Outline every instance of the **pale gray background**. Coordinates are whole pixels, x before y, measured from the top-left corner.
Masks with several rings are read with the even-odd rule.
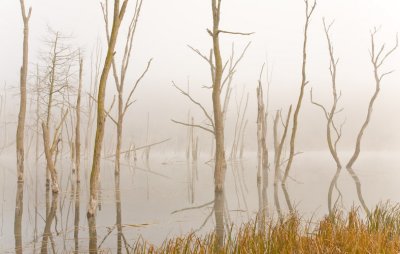
[[[154,57],[152,67],[136,95],[137,102],[128,114],[125,132],[127,141],[143,142],[146,125],[146,114],[150,113],[151,135],[153,140],[165,137],[173,137],[177,149],[185,139],[185,129],[170,122],[171,118],[185,120],[190,104],[171,85],[172,80],[184,87],[189,76],[193,93],[211,109],[210,93],[199,87],[210,83],[208,65],[185,46],[189,44],[207,53],[212,44],[206,30],[211,24],[211,2],[202,0],[145,0],[135,42],[134,53],[128,79],[132,81],[143,69],[148,59]],[[370,47],[370,30],[375,26],[382,27],[378,36],[379,42],[385,41],[391,46],[399,29],[400,0],[320,0],[310,26],[309,37],[309,84],[301,117],[299,136],[299,150],[325,149],[325,123],[322,113],[309,102],[308,90],[312,86],[315,91],[315,97],[324,103],[331,103],[328,96],[330,91],[326,40],[323,32],[322,19],[335,20],[332,35],[336,56],[340,58],[338,73],[338,86],[343,92],[342,104],[346,111],[341,117],[347,120],[342,148],[351,148],[355,140],[355,134],[361,125],[369,98],[374,88],[372,72],[368,51]],[[300,83],[302,35],[304,22],[304,2],[300,0],[224,0],[223,4],[221,29],[244,32],[256,32],[251,36],[222,35],[223,57],[229,57],[231,43],[235,42],[237,54],[251,40],[252,45],[240,65],[234,83],[238,100],[243,89],[251,94],[248,117],[249,125],[247,134],[249,145],[254,143],[256,114],[255,89],[261,65],[267,58],[273,67],[270,108],[272,114],[278,108],[287,109],[289,104],[296,102]],[[26,0],[26,5],[33,7],[30,38],[30,67],[34,66],[43,47],[42,39],[47,35],[47,26],[73,37],[74,44],[85,52],[85,80],[89,81],[90,55],[97,41],[105,41],[104,25],[99,0]],[[398,149],[400,142],[398,113],[400,108],[399,92],[400,72],[396,72],[384,80],[381,96],[377,102],[372,121],[366,134],[364,144],[367,149]],[[22,48],[22,22],[18,0],[0,0],[0,82],[12,88],[13,100],[18,102],[17,91]],[[232,136],[231,130],[235,119],[236,107],[233,95],[228,124],[227,145]],[[399,54],[397,51],[384,67],[385,70],[399,69]],[[124,31],[135,4],[132,0],[127,11],[128,15],[124,22]],[[114,85],[111,78],[108,84],[108,95],[114,95]],[[8,117],[15,119],[16,113],[12,106]],[[123,30],[120,34],[120,42],[124,41],[125,34]],[[201,143],[208,144],[210,137],[205,134],[206,139]],[[114,130],[111,126],[107,130],[114,135]],[[210,146],[204,145],[202,149],[206,150]],[[117,47],[117,56],[122,48]],[[203,117],[197,113],[197,120]]]

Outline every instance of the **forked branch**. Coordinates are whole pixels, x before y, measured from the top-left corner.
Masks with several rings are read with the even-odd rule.
[[[375,37],[378,31],[379,30],[375,28],[371,33],[371,49],[370,54],[371,58],[371,62],[373,66],[373,70],[375,82],[375,91],[369,102],[366,118],[358,134],[355,146],[355,149],[353,154],[346,166],[350,170],[356,161],[360,153],[361,149],[361,143],[363,135],[370,121],[372,114],[374,104],[379,94],[381,87],[381,82],[383,77],[393,72],[391,71],[381,74],[380,67],[384,64],[388,57],[392,55],[398,46],[398,37],[396,34],[396,41],[394,46],[388,51],[384,52],[384,43],[380,48],[377,54],[377,47],[375,41]]]

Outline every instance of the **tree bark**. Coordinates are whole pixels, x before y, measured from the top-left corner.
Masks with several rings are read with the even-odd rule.
[[[266,141],[266,124],[265,113],[266,115],[263,97],[263,91],[261,83],[261,81],[259,81],[259,85],[257,89],[258,114],[257,115],[257,129],[258,151],[258,161],[257,182],[261,184],[262,172],[262,171],[267,170],[268,164],[268,153]]]
[[[26,97],[27,99],[26,90],[27,83],[28,65],[28,61],[29,53],[28,49],[29,45],[29,20],[31,15],[32,9],[29,9],[28,15],[26,15],[25,6],[24,0],[20,0],[21,10],[22,17],[24,25],[23,36],[23,58],[22,65],[20,71],[20,106],[18,118],[18,122],[16,136],[16,145],[17,167],[17,178],[18,182],[24,182],[24,135],[26,112]]]
[[[222,110],[221,105],[221,100],[220,96],[221,92],[221,85],[223,70],[222,58],[221,56],[219,38],[220,6],[221,0],[212,0],[213,26],[212,36],[213,42],[213,49],[215,61],[215,70],[213,87],[212,96],[214,117],[216,149],[215,154],[215,169],[214,173],[215,185],[215,191],[222,191],[224,187],[226,168],[225,150],[224,143],[224,122]]]
[[[99,84],[98,96],[97,113],[97,125],[95,138],[93,160],[91,173],[90,180],[90,194],[88,210],[88,216],[94,216],[96,210],[97,198],[98,180],[100,172],[100,164],[102,145],[104,136],[105,122],[105,91],[108,77],[112,63],[114,55],[114,51],[118,35],[119,28],[124,15],[129,0],[125,0],[120,8],[119,0],[114,0],[114,10],[113,23],[107,54],[104,65]]]

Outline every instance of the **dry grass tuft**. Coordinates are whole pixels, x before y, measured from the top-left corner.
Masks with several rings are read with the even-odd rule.
[[[231,253],[322,253],[326,254],[333,253],[400,253],[400,205],[391,206],[387,203],[377,206],[369,218],[362,218],[357,209],[353,208],[347,214],[338,211],[326,216],[315,224],[303,221],[298,214],[293,214],[275,222],[269,221],[264,225],[259,225],[256,220],[243,225],[238,230],[227,232],[223,246],[218,246],[214,232],[200,238],[194,234],[167,240],[159,247],[146,244],[144,240],[137,241],[132,253]]]

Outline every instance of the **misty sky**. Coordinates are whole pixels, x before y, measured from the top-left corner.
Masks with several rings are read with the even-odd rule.
[[[149,58],[154,58],[152,67],[136,95],[137,102],[128,114],[126,135],[138,140],[146,127],[146,114],[150,114],[151,131],[154,139],[179,135],[183,129],[171,123],[170,118],[184,120],[190,105],[171,85],[172,80],[184,88],[189,78],[192,92],[211,110],[210,93],[199,87],[210,84],[209,68],[205,62],[187,48],[188,44],[206,53],[211,48],[211,40],[205,29],[211,26],[211,2],[202,0],[145,0],[135,40],[132,63],[128,77],[128,84],[133,81],[144,68]],[[340,60],[338,70],[338,86],[343,92],[342,106],[346,109],[340,119],[348,119],[345,128],[345,145],[351,145],[355,139],[354,135],[361,125],[368,101],[374,87],[371,64],[369,59],[370,31],[373,27],[381,27],[377,42],[387,42],[388,48],[394,43],[396,34],[400,29],[400,0],[320,0],[311,22],[309,34],[309,62],[308,66],[309,80],[299,133],[299,143],[306,149],[326,148],[324,132],[325,124],[322,113],[309,103],[308,90],[313,86],[315,97],[324,103],[329,103],[329,62],[322,22],[322,17],[329,21],[336,20],[331,33],[336,55]],[[250,94],[248,139],[255,138],[255,89],[261,65],[268,59],[273,71],[270,106],[271,111],[281,108],[286,109],[297,98],[300,82],[302,36],[304,17],[304,2],[300,0],[223,0],[220,28],[224,30],[256,33],[250,36],[222,35],[223,57],[228,58],[234,41],[237,55],[248,42],[252,43],[235,76],[234,87],[239,101],[243,89]],[[38,60],[39,53],[44,49],[43,40],[46,36],[48,26],[72,37],[75,45],[83,50],[85,58],[85,80],[89,81],[90,55],[98,40],[105,41],[104,25],[99,0],[26,0],[26,5],[34,8],[30,24],[30,58],[31,68]],[[400,148],[400,134],[396,134],[400,128],[400,122],[390,115],[400,110],[400,72],[397,71],[385,80],[374,113],[373,120],[366,135],[365,144],[371,149]],[[22,50],[22,24],[19,0],[0,0],[0,82],[15,88],[18,84]],[[384,67],[384,70],[399,69],[400,55],[397,51]],[[120,34],[120,42],[124,40],[126,27],[134,7],[134,1],[130,0],[124,27]],[[235,95],[232,99],[229,123],[234,121],[236,110]],[[114,85],[111,78],[108,87],[109,95],[114,94]],[[117,47],[117,57],[122,47]],[[17,90],[13,88],[12,93],[16,94]],[[197,114],[199,121],[202,116]]]

